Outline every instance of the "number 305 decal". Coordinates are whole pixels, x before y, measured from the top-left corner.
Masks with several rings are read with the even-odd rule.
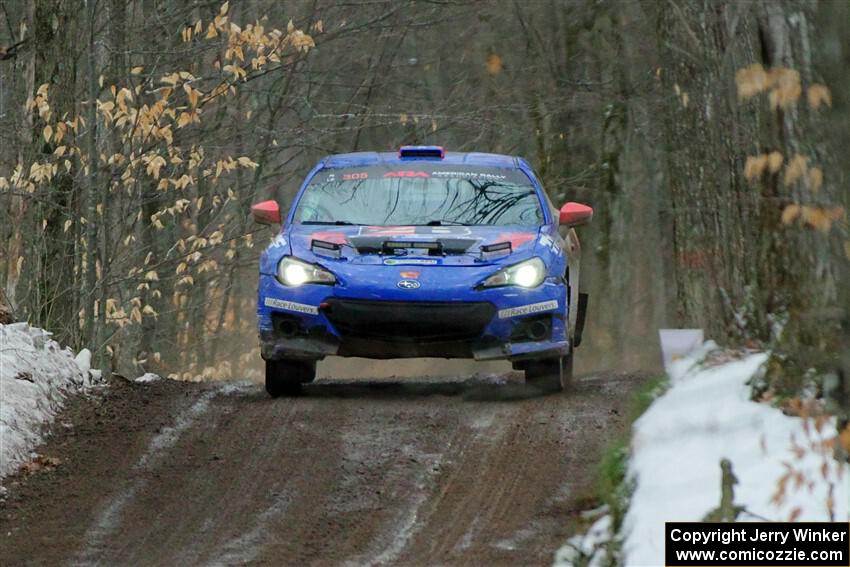
[[[358,172],[356,173],[349,173],[343,174],[342,179],[345,180],[359,180],[368,178],[368,172]]]

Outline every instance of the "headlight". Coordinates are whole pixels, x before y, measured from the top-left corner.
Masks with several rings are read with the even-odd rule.
[[[292,287],[297,287],[307,283],[311,283],[332,285],[336,282],[336,278],[332,273],[317,265],[311,264],[290,256],[286,256],[279,262],[277,272],[277,279],[284,285]]]
[[[487,278],[482,284],[483,287],[491,287],[515,285],[526,288],[531,288],[539,286],[545,278],[546,274],[546,268],[544,263],[538,256],[530,259],[502,269]]]

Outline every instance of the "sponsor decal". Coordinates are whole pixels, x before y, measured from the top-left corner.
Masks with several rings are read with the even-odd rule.
[[[407,235],[411,235],[415,233],[417,227],[413,226],[361,226],[358,233],[363,236],[384,236]]]
[[[316,174],[310,183],[332,183],[353,182],[384,177],[389,178],[423,178],[454,179],[484,182],[506,182],[532,188],[528,177],[520,170],[480,165],[466,165],[460,164],[448,166],[444,164],[430,163],[416,163],[417,170],[410,170],[415,165],[407,163],[395,166],[391,165],[356,166],[324,169]]]
[[[510,242],[512,250],[516,250],[525,244],[535,239],[536,234],[532,232],[510,232],[508,233],[502,233],[492,240],[492,244],[496,244],[504,242]]]
[[[518,316],[532,314],[557,309],[558,307],[558,300],[551,300],[549,301],[541,302],[512,308],[504,309],[498,311],[498,317],[501,319]]]
[[[382,262],[386,265],[434,265],[438,264],[438,260],[434,259],[386,259]]]
[[[400,275],[401,278],[406,279],[416,279],[420,276],[420,272],[416,271],[401,271],[399,275]]]
[[[420,287],[420,283],[415,280],[401,280],[396,284],[399,288],[407,290],[417,289]]]
[[[429,173],[422,171],[412,171],[401,170],[397,171],[391,171],[387,172],[382,176],[386,178],[389,177],[421,178],[426,178],[430,177]]]
[[[478,171],[433,171],[432,174],[435,177],[446,177],[470,179],[502,180],[504,180],[508,177],[505,175],[491,173]]]
[[[318,315],[318,307],[289,301],[272,298],[265,298],[264,303],[267,307],[271,307],[294,312],[314,315]]]
[[[562,253],[561,247],[557,241],[547,234],[542,234],[539,240],[541,245],[549,248],[554,254],[561,255]]]
[[[425,236],[444,235],[459,236],[468,235],[472,233],[471,229],[466,226],[360,226],[358,234],[361,236],[401,236],[420,235]],[[533,233],[528,238],[534,238]]]
[[[327,231],[317,231],[309,234],[309,240],[316,240],[338,244],[345,244],[348,242],[345,234],[341,232]]]

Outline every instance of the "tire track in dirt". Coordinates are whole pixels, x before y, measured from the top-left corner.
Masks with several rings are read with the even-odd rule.
[[[64,464],[51,472],[8,478],[9,497],[0,506],[0,565],[74,564],[119,566],[128,565],[522,565],[549,564],[557,547],[569,536],[578,496],[592,481],[593,468],[605,443],[622,429],[630,392],[640,384],[642,377],[610,375],[579,380],[570,393],[542,397],[521,388],[512,374],[506,384],[422,379],[403,383],[325,382],[310,386],[302,398],[270,400],[259,386],[228,387],[167,382],[144,385],[117,383],[93,398],[73,400],[62,419],[73,427],[58,427],[40,452],[61,458]]]
[[[190,427],[195,420],[208,410],[210,399],[215,395],[216,391],[206,391],[187,409],[179,413],[173,426],[165,428],[152,438],[147,449],[132,468],[132,472],[136,474],[132,481],[115,495],[99,515],[84,536],[85,547],[73,564],[83,566],[93,564],[101,552],[106,540],[111,536],[118,525],[124,510],[147,481],[142,474],[166,451],[176,443],[183,432]]]

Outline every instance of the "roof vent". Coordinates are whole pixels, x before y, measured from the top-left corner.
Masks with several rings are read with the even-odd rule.
[[[399,148],[399,158],[434,158],[443,159],[445,156],[445,149],[441,146],[403,146]]]

